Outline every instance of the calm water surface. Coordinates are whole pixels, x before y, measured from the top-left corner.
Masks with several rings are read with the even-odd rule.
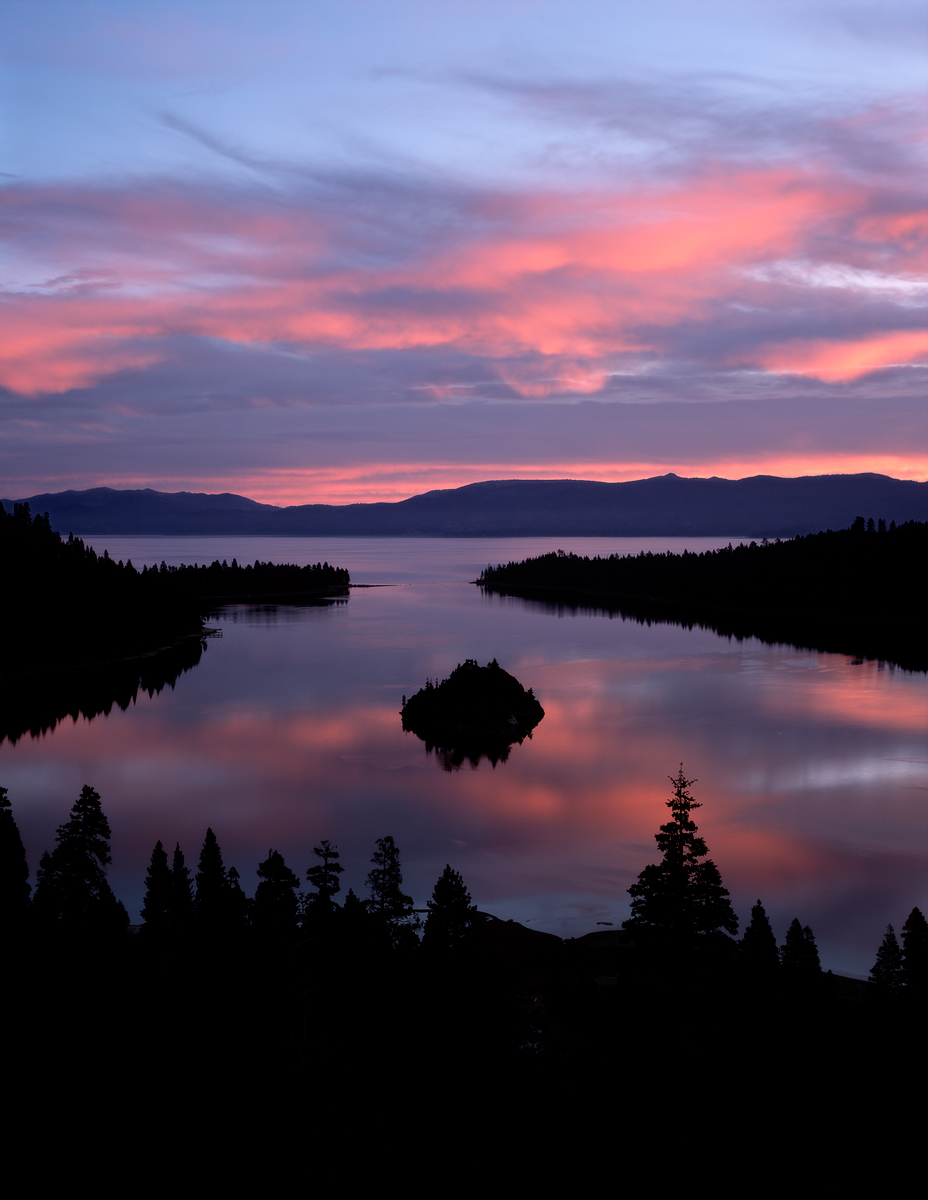
[[[461,871],[480,907],[568,937],[628,916],[627,887],[657,852],[652,836],[666,815],[667,779],[682,761],[703,806],[696,816],[743,923],[760,896],[781,939],[794,915],[814,929],[826,968],[865,976],[888,921],[898,928],[915,903],[926,910],[928,850],[925,677],[752,641],[730,642],[712,633],[587,614],[561,615],[538,604],[486,596],[468,583],[483,565],[557,548],[588,553],[720,545],[730,539],[317,539],[108,537],[91,539],[98,550],[136,562],[232,560],[319,561],[348,567],[357,582],[393,585],[354,589],[349,601],[325,607],[225,607],[212,621],[224,635],[211,641],[200,665],[163,693],[107,718],[64,723],[47,736],[0,747],[0,782],[8,787],[33,868],[85,782],[99,790],[113,830],[112,885],[136,918],[153,843],[180,844],[194,864],[208,824],[252,893],[257,862],[273,847],[301,874],[310,865],[312,845],[325,836],[339,843],[349,885],[362,892],[375,837],[392,833],[401,849],[407,889],[422,906],[446,861]],[[505,764],[446,772],[399,720],[400,699],[468,657],[495,658],[539,696],[547,716]]]

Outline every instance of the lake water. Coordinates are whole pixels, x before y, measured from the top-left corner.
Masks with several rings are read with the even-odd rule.
[[[667,816],[668,778],[682,763],[702,807],[695,815],[744,925],[760,896],[781,941],[793,916],[813,928],[826,969],[866,976],[887,923],[899,928],[914,904],[928,912],[928,770],[926,677],[832,655],[725,639],[709,632],[588,613],[569,614],[512,598],[488,597],[470,583],[483,565],[562,548],[582,553],[712,547],[730,539],[338,539],[93,537],[96,550],[141,563],[213,560],[328,561],[348,568],[358,584],[348,601],[321,607],[225,607],[211,621],[223,634],[211,640],[200,664],[160,694],[103,718],[64,722],[48,735],[0,746],[0,783],[8,787],[33,869],[85,782],[99,790],[113,830],[111,883],[136,920],[153,842],[180,843],[194,867],[207,824],[217,832],[226,865],[236,864],[251,895],[256,864],[274,847],[302,875],[320,838],[331,838],[342,851],[343,883],[362,894],[375,838],[391,833],[401,849],[406,889],[422,907],[446,862],[460,870],[480,908],[564,936],[577,936],[628,916],[627,886],[657,854],[653,834]],[[447,771],[399,721],[400,700],[466,658],[495,658],[535,692],[547,712],[531,739],[514,746],[506,763]]]

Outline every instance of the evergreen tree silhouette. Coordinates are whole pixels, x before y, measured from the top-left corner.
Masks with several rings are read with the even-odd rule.
[[[662,930],[682,937],[725,930],[732,934],[737,933],[738,923],[716,865],[705,857],[708,853],[705,840],[697,836],[697,827],[690,817],[691,810],[702,806],[686,790],[695,781],[685,778],[681,763],[678,775],[670,778],[675,794],[666,802],[672,813],[672,820],[661,826],[655,838],[663,856],[662,863],[648,865],[628,891],[632,898],[632,917],[622,923],[625,928]]]
[[[208,827],[201,851],[196,876],[196,891],[194,899],[194,912],[197,924],[206,929],[217,930],[229,925],[229,882],[216,837],[212,829]]]
[[[267,934],[282,936],[294,933],[297,927],[298,902],[296,892],[300,882],[296,874],[286,865],[282,856],[277,850],[269,850],[268,858],[258,866],[257,873],[260,880],[255,893],[253,904],[253,922],[256,928]]]
[[[392,836],[377,839],[376,849],[370,861],[374,865],[365,882],[372,895],[366,903],[368,910],[386,926],[395,946],[403,942],[418,924],[414,916],[412,898],[402,892],[402,875],[398,849]]]
[[[71,812],[69,820],[57,829],[55,851],[43,854],[37,874],[35,905],[38,915],[47,921],[57,921],[72,932],[123,932],[128,925],[128,915],[124,907],[114,896],[106,879],[106,868],[111,862],[109,841],[111,831],[100,804],[100,796],[92,787],[85,785]]]
[[[869,976],[869,982],[885,995],[896,995],[901,991],[904,979],[904,971],[903,956],[891,924],[887,928],[884,938],[878,950],[876,960]]]
[[[173,929],[180,930],[189,926],[193,916],[194,907],[193,888],[190,868],[185,867],[185,859],[178,842],[173,853],[170,883],[169,921]]]
[[[784,970],[794,979],[817,977],[821,972],[820,961],[813,933],[809,926],[801,927],[798,918],[794,918],[787,931],[785,943],[780,949],[780,962]]]
[[[312,902],[327,908],[332,905],[332,897],[340,891],[341,884],[338,876],[345,870],[338,862],[340,855],[336,846],[326,839],[313,848],[313,853],[323,861],[310,867],[306,873],[307,880],[316,890],[316,894],[311,897]]]
[[[168,865],[167,855],[160,839],[153,850],[150,864],[146,876],[146,891],[141,912],[145,928],[153,932],[162,932],[170,925],[172,890],[172,875]]]
[[[31,887],[28,881],[29,869],[20,833],[13,816],[11,803],[8,798],[8,789],[0,786],[0,928],[13,928],[21,924],[27,916]]]
[[[230,929],[240,930],[250,922],[252,913],[253,901],[248,898],[241,886],[239,873],[233,865],[227,872],[228,888],[226,895],[227,901],[227,921]]]
[[[744,933],[740,946],[746,962],[752,970],[762,973],[773,972],[778,968],[780,959],[775,936],[760,899],[751,909],[751,920]]]
[[[428,912],[423,933],[423,950],[434,955],[449,955],[465,945],[477,910],[460,874],[447,865],[433,890],[432,898],[428,903]]]
[[[907,988],[915,989],[922,994],[928,993],[928,922],[916,906],[909,915],[902,927],[903,959],[904,982]]]
[[[354,893],[353,889],[349,888],[342,910],[346,924],[358,926],[369,919],[367,904]]]

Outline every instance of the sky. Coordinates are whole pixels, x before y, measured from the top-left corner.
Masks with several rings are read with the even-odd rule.
[[[925,160],[928,0],[232,0],[6,0],[0,11],[0,490],[5,497],[98,486],[241,493],[274,504],[387,500],[485,479],[785,475],[876,471],[902,478],[928,479],[927,176]]]

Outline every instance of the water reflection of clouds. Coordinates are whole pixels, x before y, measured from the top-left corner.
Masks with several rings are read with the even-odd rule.
[[[925,767],[914,760],[892,759],[863,753],[853,762],[846,759],[799,764],[769,764],[767,769],[756,771],[743,779],[745,790],[761,793],[799,792],[873,785],[898,787],[924,785],[926,776]]]
[[[564,620],[508,605],[486,606],[475,589],[411,587],[360,592],[338,610],[316,610],[323,621],[279,617],[274,624],[232,620],[196,670],[179,679],[174,689],[103,720],[68,722],[46,738],[0,747],[0,765],[34,865],[84,782],[99,789],[114,830],[113,887],[136,910],[153,841],[180,844],[195,859],[207,823],[216,830],[225,856],[254,888],[254,867],[272,845],[302,874],[318,838],[331,837],[342,848],[346,886],[362,891],[374,838],[391,832],[402,849],[407,889],[422,903],[447,861],[462,871],[480,907],[567,935],[588,932],[598,919],[619,921],[628,913],[628,884],[657,853],[652,834],[665,818],[669,776],[682,758],[703,806],[696,817],[743,920],[760,894],[781,938],[793,915],[813,925],[828,966],[866,973],[887,920],[899,925],[914,903],[924,904],[924,734],[922,681],[901,673],[849,667],[841,656],[802,656],[793,650],[733,644],[707,633],[577,616]],[[447,774],[399,724],[399,696],[472,655],[486,661],[495,655],[542,699],[546,717],[504,764]]]

